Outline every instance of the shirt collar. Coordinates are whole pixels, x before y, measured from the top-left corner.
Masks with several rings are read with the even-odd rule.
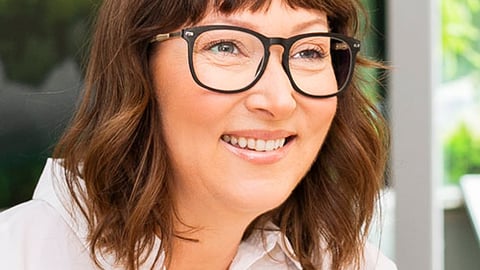
[[[59,160],[48,159],[39,181],[33,195],[33,199],[45,201],[55,208],[79,239],[87,251],[89,248],[87,239],[88,231],[88,225],[80,210],[72,202],[64,180],[65,170],[61,165]],[[288,264],[298,270],[302,269],[301,264],[290,255],[294,253],[292,247],[286,236],[281,233],[276,225],[270,222],[267,226],[268,230],[257,230],[252,233],[253,234],[240,244],[237,254],[231,265],[230,270],[242,270],[249,269],[258,262],[262,260],[269,260],[281,257],[286,259]],[[102,263],[106,263],[112,265],[113,259],[103,256],[98,257]],[[160,245],[158,240],[156,245]]]
[[[258,262],[263,260],[266,261],[273,261],[277,260],[294,267],[294,269],[302,269],[301,264],[290,254],[294,254],[292,247],[286,236],[282,234],[277,226],[272,223],[266,225],[267,230],[257,230],[252,233],[253,234],[240,244],[237,254],[231,266],[230,270],[240,270],[249,269]],[[287,269],[292,269],[291,267]]]

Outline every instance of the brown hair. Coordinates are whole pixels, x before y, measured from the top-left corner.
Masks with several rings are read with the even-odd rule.
[[[74,200],[80,207],[88,222],[90,251],[98,265],[98,251],[112,253],[126,270],[138,269],[153,250],[156,234],[162,239],[157,256],[164,250],[168,260],[174,231],[173,222],[175,215],[171,199],[169,178],[170,168],[161,131],[161,122],[149,68],[150,40],[155,34],[173,31],[187,24],[195,24],[211,9],[227,14],[241,10],[258,10],[269,5],[270,1],[236,0],[185,0],[169,1],[147,0],[105,0],[99,12],[87,70],[84,95],[72,124],[57,146],[54,156],[62,159],[67,172],[67,183]],[[387,152],[388,135],[381,115],[360,90],[361,77],[357,71],[349,88],[339,96],[337,112],[328,135],[313,166],[288,199],[279,207],[257,218],[245,233],[244,238],[269,221],[273,221],[290,240],[296,257],[305,269],[316,269],[327,253],[331,255],[331,269],[340,269],[360,263],[365,240],[381,187]],[[284,0],[289,6],[321,10],[327,13],[332,32],[355,35],[359,25],[359,12],[362,8],[358,0]],[[368,61],[358,58],[357,67],[367,65]]]

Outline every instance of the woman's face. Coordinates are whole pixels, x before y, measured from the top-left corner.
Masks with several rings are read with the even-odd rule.
[[[270,48],[271,54],[265,72],[259,81],[249,90],[233,94],[216,93],[205,89],[195,83],[189,70],[187,55],[187,42],[181,38],[174,38],[157,44],[156,51],[151,60],[151,69],[158,98],[164,134],[173,168],[174,196],[179,209],[184,208],[197,215],[203,215],[206,210],[216,213],[241,213],[255,216],[278,206],[285,201],[292,191],[309,169],[317,155],[327,134],[336,110],[337,98],[316,99],[303,96],[295,91],[281,65],[282,46],[275,45]],[[287,37],[309,32],[327,32],[328,28],[326,15],[322,12],[290,8],[279,1],[273,1],[268,11],[234,13],[228,16],[212,13],[202,20],[199,25],[224,24],[248,28],[270,37]],[[325,77],[324,84],[336,84],[334,75]],[[234,78],[225,77],[218,80],[233,80]],[[252,145],[244,147],[244,142]]]

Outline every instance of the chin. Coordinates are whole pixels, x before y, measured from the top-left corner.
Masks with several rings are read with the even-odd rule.
[[[278,207],[286,201],[292,192],[293,188],[283,189],[285,190],[272,189],[271,187],[267,189],[243,190],[243,192],[238,191],[231,195],[225,203],[227,205],[234,206],[241,212],[246,213],[250,213],[255,216],[255,217]]]

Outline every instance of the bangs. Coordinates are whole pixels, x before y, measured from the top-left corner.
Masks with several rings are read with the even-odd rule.
[[[183,0],[171,1],[145,0],[145,6],[141,8],[133,6],[138,4],[132,1],[132,10],[139,13],[140,19],[148,21],[146,24],[147,28],[154,29],[158,32],[164,32],[176,30],[187,25],[192,26],[197,24],[209,14],[216,13],[226,15],[245,11],[252,12],[264,12],[268,10],[273,1],[279,1],[287,7],[294,9],[305,9],[321,11],[326,13],[331,31],[334,32],[354,36],[358,30],[359,20],[359,13],[366,15],[359,0],[251,0]],[[141,11],[147,11],[146,14]]]
[[[327,0],[279,0],[285,5],[293,9],[309,9],[321,11],[326,13],[329,23],[329,27],[335,32],[350,35],[354,35],[358,27],[358,11],[362,9],[360,4],[354,0],[349,1]],[[195,24],[204,18],[209,12],[219,13],[227,15],[239,12],[247,11],[252,12],[260,12],[268,10],[273,0],[207,0],[203,1],[193,0],[187,0],[185,4],[198,7],[196,14],[201,15],[196,17],[190,17],[189,23]],[[199,12],[201,10],[204,12]]]
[[[253,12],[264,11],[268,10],[268,9],[271,4],[272,0],[263,0],[259,1],[253,0],[213,0],[213,6],[218,8],[214,9],[214,10],[219,12],[227,14],[242,11],[248,11]],[[283,4],[284,4],[291,8],[314,8],[305,5],[305,3],[309,1],[299,0],[281,0]],[[314,1],[310,1],[310,4]]]
[[[130,43],[149,43],[151,37],[159,33],[165,33],[179,30],[184,27],[190,27],[196,25],[210,14],[215,14],[229,15],[242,12],[266,12],[274,1],[279,1],[288,8],[313,10],[323,12],[327,15],[328,25],[331,32],[343,34],[349,36],[356,36],[359,27],[360,15],[366,15],[359,0],[245,0],[180,0],[174,1],[144,0],[139,3],[132,0],[128,3],[132,6],[127,9],[125,16],[120,17],[125,18],[131,17],[131,28]],[[124,23],[123,18],[119,23]]]
[[[210,2],[212,6],[213,11],[225,14],[229,14],[237,12],[248,11],[252,12],[267,11],[273,0],[259,0],[261,1],[253,0],[212,0],[208,2]],[[281,0],[282,4],[283,4],[293,9],[299,8],[320,10],[321,11],[326,11],[322,1],[290,0]]]

